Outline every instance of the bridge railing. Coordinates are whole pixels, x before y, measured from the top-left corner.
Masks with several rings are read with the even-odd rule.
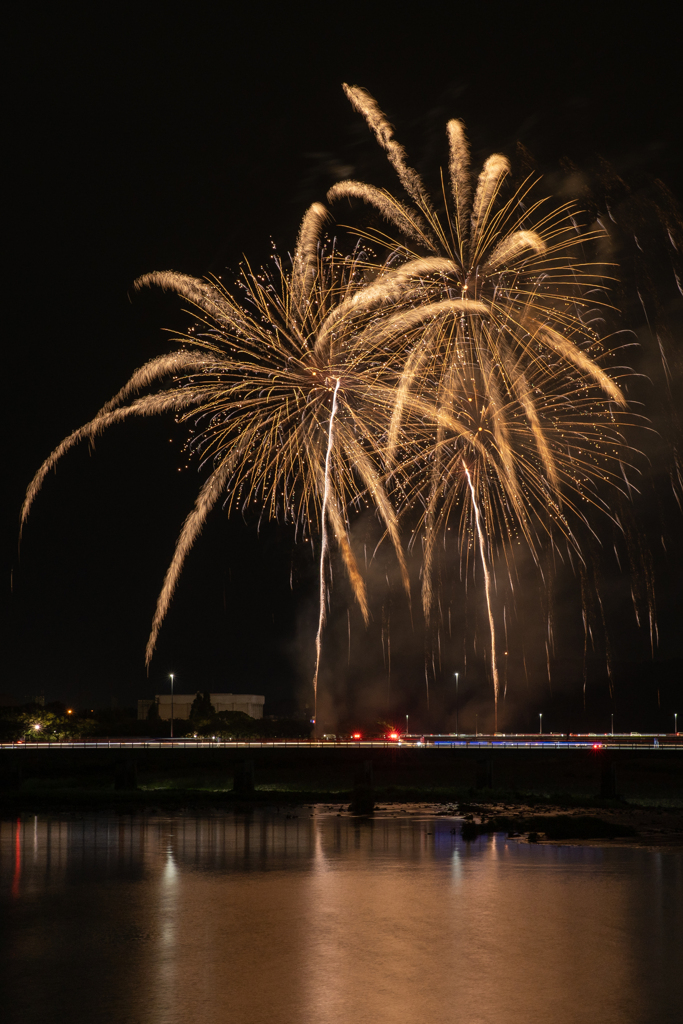
[[[0,750],[63,750],[146,749],[231,749],[235,748],[254,749],[381,749],[404,750],[503,749],[554,750],[627,750],[632,751],[655,750],[683,750],[683,736],[662,736],[650,738],[642,737],[637,740],[602,741],[596,738],[563,740],[545,739],[531,740],[466,738],[404,742],[377,740],[275,740],[169,739],[114,739],[45,741],[17,741],[0,743]]]

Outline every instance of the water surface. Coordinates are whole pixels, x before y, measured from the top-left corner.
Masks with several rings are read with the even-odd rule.
[[[520,844],[501,835],[463,843],[456,820],[422,811],[357,819],[328,810],[305,808],[294,812],[153,817],[71,816],[0,821],[0,965],[5,1024],[58,1021],[139,1024],[314,1024],[453,1021],[465,1024],[560,1022],[564,1024],[673,1024],[683,1004],[683,855],[682,851]]]

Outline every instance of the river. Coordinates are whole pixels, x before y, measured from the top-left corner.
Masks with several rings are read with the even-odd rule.
[[[675,1024],[683,1007],[683,850],[531,844],[497,835],[464,842],[456,818],[435,815],[432,808],[386,809],[367,819],[354,818],[330,806],[289,810],[162,816],[65,815],[0,821],[0,974],[4,1024],[62,1021],[104,1024],[360,1024],[456,1022],[463,1024],[589,1024]]]

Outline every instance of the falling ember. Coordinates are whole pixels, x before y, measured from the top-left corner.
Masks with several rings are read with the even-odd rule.
[[[328,439],[325,464],[325,477],[321,515],[321,550],[319,572],[319,620],[316,638],[316,662],[313,682],[314,696],[314,717],[317,722],[317,703],[318,681],[321,653],[322,632],[326,618],[327,602],[327,589],[325,567],[329,552],[329,546],[327,526],[327,512],[330,490],[330,468],[334,437],[334,422],[337,410],[338,396],[341,378],[337,378],[334,390],[328,430]]]
[[[464,459],[462,463],[466,475],[471,494],[474,511],[485,584],[485,591],[491,639],[491,661],[494,690],[494,733],[497,733],[497,723],[499,683],[496,654],[495,626],[490,597],[491,581],[485,550],[485,543],[480,519],[480,515],[475,493],[470,474]]]

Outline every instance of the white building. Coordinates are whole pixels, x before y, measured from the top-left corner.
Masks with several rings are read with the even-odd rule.
[[[210,699],[215,712],[230,711],[236,711],[243,712],[255,719],[263,719],[264,695],[221,693],[210,693]],[[191,694],[157,695],[155,699],[158,703],[160,718],[165,721],[171,721],[171,706],[173,702],[173,719],[189,719],[192,705],[196,697],[196,693]],[[153,700],[138,700],[138,720],[145,720]]]

